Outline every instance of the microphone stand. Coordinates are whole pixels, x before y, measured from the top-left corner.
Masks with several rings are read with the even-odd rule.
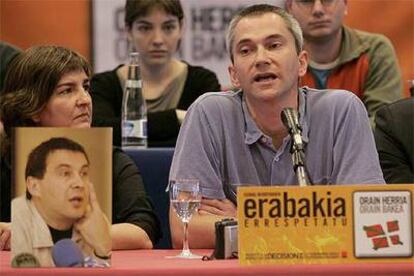
[[[299,121],[297,111],[290,107],[287,107],[282,110],[281,114],[281,118],[282,122],[287,129],[291,137],[292,142],[290,152],[292,156],[293,169],[297,177],[298,183],[301,187],[309,185],[314,185],[310,177],[305,164],[305,156],[303,143],[301,133],[302,128]]]
[[[291,151],[292,157],[293,169],[295,171],[299,186],[302,187],[310,185],[313,185],[312,181],[311,181],[306,167],[305,160],[305,156],[302,142],[301,137],[299,140],[297,136],[298,134],[299,138],[301,134],[299,133],[294,134],[292,133],[291,135],[292,139],[292,143],[290,153]]]
[[[304,158],[304,154],[302,150],[293,150],[292,152],[291,150],[292,156],[293,168],[296,174],[297,179],[300,187],[309,186],[307,185],[311,184],[309,180],[306,172]]]

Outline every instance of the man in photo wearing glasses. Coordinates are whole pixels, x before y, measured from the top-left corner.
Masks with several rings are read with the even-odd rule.
[[[304,48],[308,53],[310,58],[307,73],[302,79],[302,85],[320,89],[344,89],[355,93],[363,102],[367,109],[372,127],[376,111],[385,104],[393,102],[401,98],[402,92],[401,74],[395,52],[390,40],[383,35],[365,32],[344,26],[343,20],[347,12],[347,0],[286,0],[286,8],[298,21],[303,31],[304,39]]]

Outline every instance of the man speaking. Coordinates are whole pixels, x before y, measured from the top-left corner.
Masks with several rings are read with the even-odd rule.
[[[214,223],[223,217],[236,217],[235,195],[236,187],[244,184],[267,185],[299,185],[294,171],[290,151],[292,140],[281,119],[281,111],[288,107],[298,111],[306,165],[313,183],[325,185],[336,184],[384,183],[366,110],[361,101],[353,94],[346,91],[332,90],[328,92],[305,88],[299,88],[299,78],[305,75],[307,68],[307,52],[302,50],[303,42],[302,32],[297,21],[283,10],[272,5],[253,5],[237,13],[230,22],[227,37],[227,44],[231,60],[229,72],[232,84],[241,89],[236,92],[208,93],[200,97],[189,109],[179,135],[170,174],[170,179],[198,179],[202,188],[203,198],[198,214],[194,215],[189,226],[189,235],[190,247],[211,248],[215,243]],[[180,247],[182,234],[181,224],[170,210],[170,222],[174,247]]]
[[[70,239],[78,246],[85,258],[92,256],[99,259],[109,259],[111,250],[110,224],[98,205],[93,185],[89,180],[89,162],[88,157],[83,147],[70,139],[58,137],[44,142],[37,146],[29,155],[25,170],[26,188],[26,195],[12,200],[12,257],[32,254],[42,267],[49,266],[55,266],[52,256],[52,248],[59,240]]]

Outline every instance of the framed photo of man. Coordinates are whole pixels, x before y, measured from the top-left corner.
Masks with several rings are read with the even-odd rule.
[[[12,229],[12,267],[49,267],[60,266],[67,267],[74,266],[105,267],[110,265],[107,255],[103,256],[96,252],[102,252],[101,244],[111,244],[109,230],[112,214],[112,130],[108,128],[93,128],[85,129],[63,128],[15,128],[14,133],[14,145],[12,162],[13,174]]]

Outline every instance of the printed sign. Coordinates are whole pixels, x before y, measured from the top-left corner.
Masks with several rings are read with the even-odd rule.
[[[353,196],[354,202],[354,225],[355,237],[354,242],[355,256],[360,258],[369,257],[402,257],[413,256],[412,247],[413,243],[412,228],[412,215],[410,211],[412,199],[410,191],[379,191],[377,192],[355,192]]]
[[[413,260],[413,210],[412,197],[414,185],[350,185],[346,186],[275,187],[239,187],[238,192],[239,257],[241,264],[316,264],[370,262],[378,262],[380,257],[382,262],[409,261]]]

